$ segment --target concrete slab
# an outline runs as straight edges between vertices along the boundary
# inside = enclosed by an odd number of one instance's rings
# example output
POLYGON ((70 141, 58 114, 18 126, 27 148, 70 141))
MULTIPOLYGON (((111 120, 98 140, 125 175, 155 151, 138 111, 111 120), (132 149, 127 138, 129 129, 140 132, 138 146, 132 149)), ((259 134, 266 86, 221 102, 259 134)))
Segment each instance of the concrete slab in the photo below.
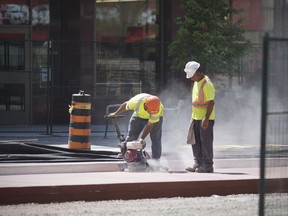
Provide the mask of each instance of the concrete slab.
POLYGON ((38 174, 4 175, 0 176, 0 181, 1 183, 0 188, 9 187, 22 187, 45 186, 54 185, 52 186, 71 185, 78 185, 101 184, 115 184, 130 183, 175 182, 209 181, 226 180, 251 179, 259 179, 259 172, 258 168, 242 169, 218 169, 214 171, 216 172, 211 174, 201 173, 193 173, 187 172, 179 173, 157 172, 130 172, 126 171, 122 172, 97 172, 75 173, 68 173, 38 174))
MULTIPOLYGON (((97 171, 93 171, 95 164, 89 163, 48 164, 19 164, 18 171, 22 169, 30 171, 30 174, 20 173, 0 175, 0 205, 23 203, 41 203, 74 201, 81 200, 86 201, 124 199, 137 199, 150 198, 173 197, 178 196, 183 197, 210 196, 214 194, 220 195, 252 193, 258 193, 259 185, 259 176, 260 172, 254 160, 238 159, 238 164, 246 165, 243 161, 255 163, 252 167, 235 167, 225 168, 215 167, 215 173, 201 173, 179 172, 172 173, 164 172, 130 172, 126 171, 122 172, 116 171, 109 172, 97 171), (42 174, 31 171, 34 169, 40 169, 43 168, 42 174), (50 166, 48 173, 44 173, 44 166, 50 166), (67 172, 68 166, 73 167, 67 172)), ((274 167, 265 169, 268 177, 269 175, 270 187, 282 185, 282 192, 288 192, 288 176, 287 167, 274 167)), ((231 160, 223 160, 222 163, 232 165, 231 160)), ((101 164, 104 168, 110 164, 101 164)), ((9 168, 13 171, 13 165, 9 168)))
MULTIPOLYGON (((237 194, 258 193, 259 187, 259 158, 245 158, 215 159, 214 173, 190 173, 184 171, 186 166, 193 164, 192 152, 187 151, 187 147, 181 147, 176 151, 171 151, 173 154, 165 153, 160 162, 172 169, 175 173, 168 173, 163 170, 158 172, 120 172, 116 169, 120 164, 115 162, 108 163, 88 162, 66 163, 36 163, 0 164, 0 205, 24 203, 49 203, 53 202, 84 201, 125 199, 159 198, 168 197, 188 197, 237 194)), ((268 168, 266 169, 267 181, 267 192, 271 191, 281 185, 279 192, 288 192, 288 184, 287 159, 280 160, 277 157, 277 165, 280 167, 275 167, 273 159, 267 160, 268 168), (269 164, 274 165, 269 169, 269 164)))
MULTIPOLYGON (((34 174, 12 175, 4 175, 0 176, 0 205, 24 203, 48 203, 52 202, 83 201, 126 199, 161 198, 166 197, 188 197, 220 195, 258 193, 259 183, 259 168, 239 168, 237 169, 216 169, 214 173, 207 174, 203 173, 171 173, 164 172, 146 173, 116 172, 97 172, 75 173, 34 174)), ((288 175, 285 179, 280 175, 275 175, 270 180, 270 185, 282 185, 282 192, 288 192, 288 175)))

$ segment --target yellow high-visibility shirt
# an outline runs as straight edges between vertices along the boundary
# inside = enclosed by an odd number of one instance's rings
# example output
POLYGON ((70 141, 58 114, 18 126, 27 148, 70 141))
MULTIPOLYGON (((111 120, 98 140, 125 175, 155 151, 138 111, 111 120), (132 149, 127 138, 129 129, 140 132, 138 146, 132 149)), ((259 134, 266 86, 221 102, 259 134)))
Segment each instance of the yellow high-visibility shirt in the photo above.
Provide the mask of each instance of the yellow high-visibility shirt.
POLYGON ((144 108, 144 103, 146 102, 146 98, 151 95, 144 93, 140 93, 131 98, 127 103, 126 108, 126 110, 134 110, 134 113, 139 117, 143 119, 147 119, 150 121, 148 122, 154 123, 158 122, 160 117, 162 117, 164 113, 164 107, 162 103, 160 103, 160 105, 159 112, 155 114, 149 114, 144 108))
MULTIPOLYGON (((209 101, 214 100, 215 96, 215 89, 213 84, 209 78, 209 77, 205 75, 205 76, 203 79, 198 82, 194 82, 194 84, 192 90, 192 105, 195 101, 195 103, 200 100, 201 95, 199 94, 201 86, 204 81, 206 81, 206 85, 205 83, 203 88, 204 96, 204 102, 208 102, 209 101)), ((204 119, 207 111, 207 108, 201 108, 193 107, 192 110, 192 119, 199 120, 200 120, 204 119)), ((214 120, 215 118, 215 107, 214 105, 213 110, 209 118, 209 120, 214 120)))

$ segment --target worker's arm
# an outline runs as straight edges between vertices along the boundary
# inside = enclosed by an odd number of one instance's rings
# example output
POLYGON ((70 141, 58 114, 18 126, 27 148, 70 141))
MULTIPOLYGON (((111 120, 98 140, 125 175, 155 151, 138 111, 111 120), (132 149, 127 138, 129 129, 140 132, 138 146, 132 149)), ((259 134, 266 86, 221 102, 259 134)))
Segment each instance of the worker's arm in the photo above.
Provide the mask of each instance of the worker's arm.
POLYGON ((126 109, 127 101, 123 103, 122 103, 118 109, 114 112, 109 114, 110 117, 119 115, 124 112, 126 111, 126 109))
POLYGON ((208 101, 207 110, 205 118, 202 120, 202 124, 201 125, 203 129, 206 129, 208 127, 209 123, 209 118, 213 110, 214 106, 214 100, 210 100, 212 101, 208 101))
POLYGON ((141 139, 144 140, 151 131, 153 127, 154 123, 148 122, 145 127, 141 136, 141 139))

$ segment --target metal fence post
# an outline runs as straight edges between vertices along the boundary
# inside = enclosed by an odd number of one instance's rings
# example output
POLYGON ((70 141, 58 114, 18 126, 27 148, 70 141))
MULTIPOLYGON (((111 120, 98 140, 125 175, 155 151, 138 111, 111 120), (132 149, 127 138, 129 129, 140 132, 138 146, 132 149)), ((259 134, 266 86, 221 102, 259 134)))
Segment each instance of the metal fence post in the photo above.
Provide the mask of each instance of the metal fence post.
POLYGON ((52 81, 53 83, 52 74, 52 44, 51 40, 49 40, 47 50, 48 48, 48 58, 47 83, 47 117, 46 130, 46 134, 48 135, 52 135, 52 124, 53 126, 52 117, 52 96, 52 81))
POLYGON ((263 45, 263 66, 262 87, 262 95, 261 116, 261 131, 260 162, 260 180, 259 189, 260 193, 259 204, 259 216, 264 216, 265 208, 265 162, 266 140, 266 134, 267 102, 267 92, 268 72, 268 68, 269 46, 269 35, 268 33, 264 36, 263 45))

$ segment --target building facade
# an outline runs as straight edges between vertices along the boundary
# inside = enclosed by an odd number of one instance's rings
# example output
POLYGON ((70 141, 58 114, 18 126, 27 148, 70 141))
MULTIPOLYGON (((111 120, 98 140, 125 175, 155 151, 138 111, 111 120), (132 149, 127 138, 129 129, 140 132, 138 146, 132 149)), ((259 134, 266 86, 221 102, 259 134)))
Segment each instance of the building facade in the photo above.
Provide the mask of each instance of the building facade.
MULTIPOLYGON (((167 48, 169 44, 175 37, 177 30, 175 19, 183 14, 180 7, 181 0, 51 0, 2 0, 0 5, 0 116, 2 125, 27 124, 45 124, 49 122, 55 124, 66 124, 69 120, 68 106, 71 102, 71 96, 81 90, 91 94, 92 112, 92 122, 97 124, 103 121, 106 105, 120 103, 140 92, 145 92, 157 94, 172 80, 183 79, 182 72, 171 71, 167 48)), ((244 25, 248 28, 247 36, 255 45, 260 46, 264 31, 280 36, 287 36, 286 20, 288 4, 286 0, 267 1, 263 0, 228 0, 229 5, 236 8, 243 8, 244 25)), ((241 70, 252 73, 261 71, 261 52, 255 52, 245 60, 247 64, 242 65, 241 70)))

